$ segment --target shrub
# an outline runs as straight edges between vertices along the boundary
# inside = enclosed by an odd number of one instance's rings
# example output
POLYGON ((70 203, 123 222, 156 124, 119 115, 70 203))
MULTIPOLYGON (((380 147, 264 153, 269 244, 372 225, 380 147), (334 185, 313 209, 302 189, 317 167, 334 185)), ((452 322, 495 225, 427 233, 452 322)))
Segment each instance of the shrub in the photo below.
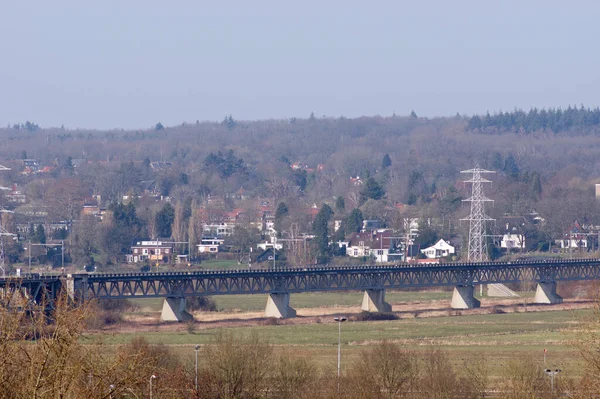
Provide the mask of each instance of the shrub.
POLYGON ((281 320, 277 318, 273 317, 269 317, 269 318, 264 319, 261 324, 265 326, 274 326, 279 325, 281 324, 281 320))
POLYGON ((218 311, 217 306, 213 299, 211 297, 203 296, 197 296, 195 297, 191 297, 187 298, 186 303, 186 309, 189 311, 196 311, 200 310, 203 311, 214 312, 218 311))
POLYGON ((398 316, 394 313, 378 312, 372 312, 362 311, 360 314, 350 317, 350 321, 372 321, 393 320, 398 320, 398 316))

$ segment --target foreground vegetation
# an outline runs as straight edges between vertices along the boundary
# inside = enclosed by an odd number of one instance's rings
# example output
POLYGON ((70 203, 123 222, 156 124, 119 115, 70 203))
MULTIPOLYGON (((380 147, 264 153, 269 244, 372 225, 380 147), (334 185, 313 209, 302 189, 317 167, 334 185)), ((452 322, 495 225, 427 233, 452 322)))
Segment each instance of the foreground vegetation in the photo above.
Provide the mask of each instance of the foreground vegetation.
MULTIPOLYGON (((551 398, 556 397, 593 398, 598 389, 600 350, 600 310, 531 312, 506 313, 498 306, 495 314, 442 317, 363 322, 361 317, 351 316, 341 329, 342 365, 340 380, 336 371, 338 327, 329 317, 313 323, 290 324, 268 319, 253 325, 205 328, 197 324, 138 327, 132 331, 126 323, 117 333, 98 333, 107 312, 122 312, 124 308, 113 303, 101 303, 72 308, 66 298, 61 298, 52 312, 42 312, 35 308, 4 310, 0 322, 0 398, 147 398, 152 388, 154 398, 479 398, 492 396, 506 398, 551 398), (546 367, 562 369, 555 382, 556 392, 551 391, 549 379, 542 370, 546 367), (198 360, 197 389, 195 366, 196 355, 198 360), (545 365, 543 353, 547 350, 545 365)), ((428 296, 441 293, 419 293, 428 296)))

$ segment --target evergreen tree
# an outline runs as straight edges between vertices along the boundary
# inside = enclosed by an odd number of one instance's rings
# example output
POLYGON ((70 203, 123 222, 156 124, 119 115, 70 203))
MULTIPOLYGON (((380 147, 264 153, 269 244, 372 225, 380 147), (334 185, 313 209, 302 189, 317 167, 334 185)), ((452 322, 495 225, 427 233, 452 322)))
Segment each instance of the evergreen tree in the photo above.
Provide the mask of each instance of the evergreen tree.
POLYGON ((509 176, 513 178, 517 178, 519 174, 520 171, 514 158, 512 154, 509 154, 507 158, 505 159, 504 168, 504 172, 509 176))
POLYGON ((362 204, 368 200, 368 199, 372 199, 377 200, 381 199, 385 196, 385 192, 379 183, 373 177, 369 177, 360 191, 360 203, 362 204))
POLYGON ((323 204, 323 205, 316 216, 313 225, 313 232, 315 235, 315 241, 319 255, 318 263, 325 263, 327 260, 329 252, 329 233, 328 224, 333 213, 332 209, 327 205, 327 204, 323 204))
POLYGON ((348 217, 345 221, 345 228, 347 233, 351 233, 358 232, 362 229, 363 223, 363 215, 360 209, 356 208, 352 210, 352 211, 348 217))
POLYGON ((162 123, 160 122, 158 122, 155 126, 155 130, 157 131, 164 130, 164 127, 162 123))
POLYGON ((284 218, 288 216, 289 212, 287 205, 283 202, 280 202, 276 210, 275 215, 274 227, 277 233, 278 237, 281 237, 282 229, 283 231, 282 224, 284 218))
POLYGON ((390 158, 389 154, 386 153, 383 158, 382 161, 382 168, 385 169, 391 166, 392 164, 391 158, 390 158))
POLYGON ((342 195, 338 196, 337 196, 336 200, 335 207, 338 212, 343 212, 345 209, 345 203, 344 196, 342 195))
POLYGON ((157 233, 158 237, 171 237, 172 233, 172 225, 174 221, 175 217, 175 211, 173 207, 170 203, 166 203, 160 211, 156 215, 156 223, 157 233))
POLYGON ((41 224, 40 224, 36 227, 35 232, 35 241, 39 242, 37 243, 45 244, 46 242, 46 236, 44 226, 41 224))
POLYGON ((417 118, 417 115, 413 109, 410 114, 410 117, 413 118, 417 118))
POLYGON ((532 188, 532 192, 535 198, 538 199, 542 191, 540 176, 537 172, 533 174, 531 186, 532 188))

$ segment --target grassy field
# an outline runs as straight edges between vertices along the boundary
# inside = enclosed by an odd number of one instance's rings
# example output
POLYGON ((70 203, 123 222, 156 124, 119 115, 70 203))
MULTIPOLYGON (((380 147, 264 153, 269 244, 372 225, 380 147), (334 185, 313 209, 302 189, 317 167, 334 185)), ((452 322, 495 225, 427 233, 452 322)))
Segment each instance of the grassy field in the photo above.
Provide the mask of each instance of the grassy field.
MULTIPOLYGON (((300 293, 291 295, 291 306, 296 309, 343 306, 357 306, 361 304, 363 292, 330 292, 300 293)), ((220 311, 259 311, 264 310, 267 299, 266 295, 257 294, 255 295, 238 295, 216 296, 212 297, 220 311)), ((400 292, 388 291, 386 294, 386 300, 391 303, 410 302, 425 302, 435 300, 451 300, 452 292, 440 292, 436 291, 428 292, 400 292)), ((131 299, 130 301, 135 304, 144 312, 161 310, 163 298, 147 298, 145 299, 131 299)))
MULTIPOLYGON (((457 366, 473 358, 484 357, 488 360, 491 376, 501 378, 504 366, 512 359, 533 356, 539 358, 541 364, 544 348, 548 349, 548 367, 560 367, 566 376, 579 376, 581 371, 579 355, 573 345, 583 317, 591 313, 587 310, 574 312, 560 311, 460 316, 373 322, 347 322, 342 325, 342 342, 345 365, 351 364, 357 360, 361 351, 381 340, 391 340, 411 349, 426 350, 432 346, 448 350, 457 366)), ((169 345, 182 356, 192 358, 194 344, 210 344, 215 335, 221 332, 232 332, 242 334, 256 333, 276 346, 278 351, 289 352, 295 355, 308 357, 322 367, 330 367, 335 365, 338 333, 336 322, 306 324, 260 325, 206 329, 199 329, 190 332, 183 326, 176 332, 144 332, 143 336, 151 343, 169 345)), ((125 344, 140 333, 103 334, 103 341, 108 345, 125 344)))

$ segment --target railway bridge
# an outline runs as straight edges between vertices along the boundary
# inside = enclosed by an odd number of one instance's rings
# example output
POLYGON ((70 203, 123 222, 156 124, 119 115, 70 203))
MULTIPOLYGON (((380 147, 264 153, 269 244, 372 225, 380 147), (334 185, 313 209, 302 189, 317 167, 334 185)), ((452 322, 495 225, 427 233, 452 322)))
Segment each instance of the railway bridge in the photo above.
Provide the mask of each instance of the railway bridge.
POLYGON ((0 278, 0 290, 6 293, 18 293, 27 300, 37 303, 52 302, 64 287, 75 300, 122 298, 142 298, 159 297, 164 298, 162 320, 184 320, 190 317, 184 309, 187 297, 246 294, 268 294, 265 316, 283 318, 295 316, 295 310, 290 307, 290 294, 303 292, 364 290, 362 309, 368 311, 391 312, 391 306, 385 302, 385 290, 432 287, 454 287, 451 306, 456 309, 467 309, 479 306, 479 302, 474 296, 474 285, 482 284, 532 282, 537 284, 535 303, 560 303, 563 299, 556 294, 556 284, 560 281, 593 280, 600 279, 600 259, 558 260, 560 259, 508 262, 456 263, 428 265, 398 264, 393 265, 333 266, 312 266, 266 270, 208 270, 188 272, 92 274, 73 274, 65 276, 50 276, 30 275, 0 278))

